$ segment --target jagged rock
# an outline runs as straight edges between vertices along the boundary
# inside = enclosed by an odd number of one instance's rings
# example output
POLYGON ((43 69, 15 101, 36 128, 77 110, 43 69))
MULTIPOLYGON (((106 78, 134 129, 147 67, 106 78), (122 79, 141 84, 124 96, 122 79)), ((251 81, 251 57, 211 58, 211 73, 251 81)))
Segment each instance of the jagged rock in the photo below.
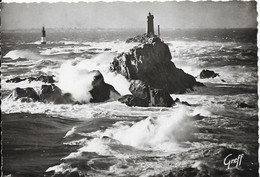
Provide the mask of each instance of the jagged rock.
POLYGON ((73 99, 71 94, 69 93, 64 93, 66 94, 62 94, 59 98, 58 96, 57 98, 54 102, 54 104, 79 104, 79 102, 75 102, 73 99))
POLYGON ((29 77, 28 80, 29 82, 34 81, 39 81, 47 83, 53 83, 56 81, 53 79, 54 75, 50 76, 46 76, 42 75, 38 77, 29 77))
POLYGON ((127 95, 119 99, 119 101, 128 105, 129 106, 141 106, 145 107, 149 106, 158 107, 171 107, 174 103, 174 102, 170 95, 165 91, 161 89, 154 89, 149 86, 145 83, 139 80, 132 80, 130 84, 129 91, 134 95, 127 95))
POLYGON ((214 72, 215 71, 209 70, 202 70, 201 74, 200 72, 200 77, 201 79, 210 78, 215 78, 215 77, 219 76, 219 74, 214 72))
POLYGON ((148 42, 149 38, 147 35, 148 34, 144 34, 142 35, 138 35, 132 38, 127 39, 126 42, 127 43, 135 42, 144 43, 148 42))
POLYGON ((132 95, 124 95, 124 96, 118 99, 119 102, 120 100, 120 102, 132 107, 133 106, 144 107, 148 107, 149 105, 148 101, 134 96, 132 95))
POLYGON ((56 81, 53 79, 54 75, 50 76, 40 75, 42 76, 36 77, 32 77, 24 78, 16 77, 12 79, 6 80, 7 83, 17 83, 27 80, 30 82, 35 81, 39 81, 47 83, 53 83, 56 81))
POLYGON ((58 98, 56 97, 60 97, 62 93, 61 89, 55 85, 53 84, 49 85, 42 85, 41 88, 41 92, 40 96, 42 101, 47 102, 53 102, 58 98))
POLYGON ((192 89, 196 85, 202 85, 196 81, 192 75, 187 74, 182 70, 177 68, 171 60, 171 54, 168 46, 157 37, 149 39, 147 43, 137 46, 133 48, 127 53, 123 53, 116 57, 114 59, 110 66, 110 70, 121 74, 130 80, 140 80, 146 83, 153 88, 162 89, 170 93, 184 93, 188 89, 192 89))
POLYGON ((148 102, 150 99, 150 89, 148 85, 143 82, 139 80, 132 80, 129 88, 129 91, 136 97, 147 100, 148 102))
POLYGON ((150 89, 150 101, 149 106, 162 107, 171 107, 174 103, 173 99, 171 97, 168 93, 161 89, 150 89))
POLYGON ((92 82, 93 89, 89 91, 91 93, 92 97, 90 100, 90 102, 103 102, 109 100, 112 96, 115 97, 119 98, 120 96, 120 95, 115 89, 112 85, 105 83, 104 80, 103 75, 99 72, 101 71, 94 70, 96 71, 91 71, 95 73, 94 80, 92 82))
POLYGON ((237 107, 240 108, 254 108, 254 106, 246 104, 247 103, 238 103, 237 107))
POLYGON ((53 84, 49 85, 42 85, 41 90, 41 95, 40 93, 41 101, 42 101, 47 103, 52 102, 55 104, 72 104, 76 102, 72 99, 72 95, 69 93, 62 94, 62 92, 60 88, 53 84))
POLYGON ((9 97, 11 97, 15 100, 22 98, 21 102, 22 101, 40 101, 40 97, 34 89, 30 87, 26 88, 22 88, 16 87, 18 88, 15 88, 9 97))
MULTIPOLYGON (((11 96, 16 100, 22 97, 22 101, 41 101, 47 103, 53 102, 55 104, 77 104, 78 102, 74 100, 71 94, 69 93, 62 93, 61 89, 54 84, 50 84, 52 85, 42 85, 40 95, 37 94, 33 88, 27 88, 23 89, 19 88, 16 88, 10 96, 11 98, 11 96)), ((95 75, 93 80, 92 83, 93 88, 89 91, 92 97, 90 101, 91 102, 101 102, 106 101, 110 99, 114 99, 117 100, 120 96, 120 95, 115 89, 112 85, 105 83, 102 74, 98 71, 92 71, 95 75)), ((40 80, 44 82, 52 82, 53 76, 41 76, 37 78, 33 77, 29 77, 30 81, 35 80, 40 80)))

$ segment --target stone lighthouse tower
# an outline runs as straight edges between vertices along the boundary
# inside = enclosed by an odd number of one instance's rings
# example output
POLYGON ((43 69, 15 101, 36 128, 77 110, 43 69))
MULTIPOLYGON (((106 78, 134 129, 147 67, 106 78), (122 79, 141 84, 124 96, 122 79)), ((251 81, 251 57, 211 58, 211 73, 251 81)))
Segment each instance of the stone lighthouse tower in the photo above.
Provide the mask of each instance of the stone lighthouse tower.
POLYGON ((151 15, 150 11, 149 14, 147 17, 147 36, 151 36, 150 37, 154 36, 154 22, 153 21, 154 17, 155 16, 151 15))
POLYGON ((46 44, 46 32, 44 27, 43 25, 42 31, 41 44, 46 44))

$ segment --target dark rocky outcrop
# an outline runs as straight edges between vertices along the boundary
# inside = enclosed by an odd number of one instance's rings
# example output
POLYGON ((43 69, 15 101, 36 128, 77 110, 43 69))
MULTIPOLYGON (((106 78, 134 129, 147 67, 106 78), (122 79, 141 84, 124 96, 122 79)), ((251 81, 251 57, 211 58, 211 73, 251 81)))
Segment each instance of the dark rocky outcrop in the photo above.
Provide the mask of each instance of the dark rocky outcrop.
POLYGON ((40 101, 40 97, 34 89, 30 87, 26 88, 22 88, 16 87, 18 88, 15 88, 9 97, 11 97, 15 100, 22 99, 21 101, 25 102, 32 101, 40 101))
POLYGON ((43 100, 45 102, 55 102, 56 98, 61 96, 62 92, 60 88, 53 84, 49 85, 42 85, 41 88, 41 95, 40 93, 41 100, 43 100))
POLYGON ((14 77, 16 78, 13 78, 5 81, 8 83, 18 83, 26 80, 26 78, 14 77))
POLYGON ((171 54, 168 45, 161 41, 161 39, 157 37, 153 38, 149 38, 148 42, 135 47, 128 52, 127 53, 123 53, 118 56, 114 58, 113 62, 111 63, 110 70, 121 74, 130 80, 140 80, 146 83, 153 88, 158 89, 162 89, 170 93, 184 93, 188 89, 192 89, 196 85, 202 85, 196 81, 192 75, 187 74, 182 70, 177 68, 171 60, 171 54))
POLYGON ((93 89, 89 91, 91 93, 92 97, 90 100, 90 102, 94 103, 95 102, 103 102, 108 100, 113 96, 118 98, 120 95, 115 89, 112 85, 105 83, 104 80, 103 76, 99 71, 95 70, 96 71, 92 71, 95 75, 94 74, 94 78, 92 82, 93 89))
POLYGON ((240 108, 255 108, 255 106, 247 104, 248 103, 238 103, 237 107, 240 108))
POLYGON ((56 81, 53 79, 54 75, 50 76, 47 75, 47 76, 42 75, 38 77, 30 77, 28 78, 29 82, 34 81, 40 81, 46 83, 53 83, 56 81))
POLYGON ((9 98, 13 98, 15 100, 21 99, 22 102, 27 102, 36 101, 48 103, 52 102, 55 104, 71 104, 75 103, 75 100, 74 102, 70 93, 68 93, 62 94, 61 89, 56 86, 53 84, 51 85, 42 85, 40 94, 37 93, 34 89, 30 87, 26 88, 15 88, 11 94, 10 93, 9 98))
MULTIPOLYGON (((37 80, 35 81, 50 82, 53 84, 49 85, 43 85, 41 86, 41 90, 39 94, 32 88, 26 88, 22 89, 20 88, 16 88, 9 97, 11 97, 15 100, 20 99, 21 97, 22 101, 40 101, 45 103, 49 103, 51 102, 55 104, 76 104, 80 103, 76 101, 70 93, 62 93, 61 89, 51 82, 54 82, 53 77, 55 76, 42 76, 35 78, 36 77, 25 78, 24 80, 28 79, 30 81, 37 80)), ((96 102, 102 102, 106 101, 110 99, 114 99, 117 100, 120 96, 120 95, 115 89, 112 85, 105 83, 104 80, 103 75, 98 71, 92 71, 93 74, 94 72, 94 77, 92 83, 93 88, 89 91, 92 97, 89 101, 93 103, 96 102)), ((18 77, 13 79, 13 82, 22 80, 18 77)))
POLYGON ((40 81, 46 83, 53 83, 56 81, 53 79, 54 75, 50 76, 46 75, 47 76, 43 75, 38 76, 40 77, 32 77, 24 78, 16 77, 5 81, 8 83, 17 83, 27 80, 30 82, 35 81, 40 81))
POLYGON ((174 103, 174 102, 170 95, 165 91, 161 89, 154 89, 149 86, 145 83, 139 80, 132 80, 130 86, 129 91, 134 95, 126 95, 119 99, 120 102, 124 103, 129 106, 136 106, 145 107, 149 106, 158 107, 171 107, 174 103))
POLYGON ((215 78, 215 77, 219 76, 219 74, 214 72, 215 71, 209 70, 202 70, 199 76, 200 76, 201 79, 211 78, 215 78))
POLYGON ((129 90, 134 96, 145 100, 150 100, 150 89, 148 85, 143 82, 139 80, 132 80, 130 85, 129 90))
POLYGON ((55 104, 71 104, 76 103, 73 99, 71 94, 69 93, 62 94, 62 92, 60 88, 53 84, 49 85, 42 85, 41 90, 41 95, 40 93, 41 101, 42 101, 47 103, 52 102, 55 104))
POLYGON ((161 89, 150 89, 150 104, 149 104, 150 106, 161 107, 171 107, 174 103, 174 102, 170 95, 165 91, 161 89))

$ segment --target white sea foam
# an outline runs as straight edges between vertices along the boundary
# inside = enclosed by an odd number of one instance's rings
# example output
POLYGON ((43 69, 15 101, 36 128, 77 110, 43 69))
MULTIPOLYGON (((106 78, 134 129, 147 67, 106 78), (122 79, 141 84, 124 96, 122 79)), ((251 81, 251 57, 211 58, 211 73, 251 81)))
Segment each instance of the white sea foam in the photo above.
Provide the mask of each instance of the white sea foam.
POLYGON ((72 94, 72 95, 77 101, 86 103, 89 102, 92 97, 89 91, 93 88, 92 84, 91 84, 95 75, 95 73, 88 72, 90 71, 86 69, 80 69, 74 65, 73 61, 68 61, 63 64, 62 65, 60 69, 59 81, 57 85, 65 92, 68 92, 72 94))
POLYGON ((10 58, 14 60, 16 60, 20 58, 24 58, 32 60, 37 60, 43 58, 36 53, 29 50, 11 50, 13 51, 9 51, 3 58, 10 58))
MULTIPOLYGON (((65 89, 65 90, 70 87, 73 87, 67 84, 69 81, 72 85, 74 81, 80 83, 78 82, 83 82, 84 79, 85 83, 86 85, 87 79, 93 81, 89 78, 93 78, 93 74, 90 76, 88 76, 88 71, 99 70, 102 74, 106 83, 110 84, 115 87, 116 90, 121 94, 126 94, 130 93, 128 89, 130 84, 122 75, 116 74, 109 71, 110 61, 111 63, 114 56, 115 55, 108 53, 103 53, 96 56, 91 59, 76 58, 75 60, 71 60, 66 62, 61 66, 60 75, 59 74, 60 79, 64 85, 61 87, 65 89), (82 80, 79 79, 82 78, 82 80), (82 72, 84 71, 85 73, 82 72)), ((72 93, 71 90, 66 90, 68 91, 72 93)), ((92 88, 88 86, 89 90, 92 88)), ((76 85, 75 82, 74 85, 76 85)))
MULTIPOLYGON (((189 117, 185 114, 185 110, 182 106, 165 112, 161 112, 158 116, 155 117, 151 116, 132 125, 126 122, 119 122, 115 123, 113 127, 109 128, 104 131, 93 132, 86 135, 91 136, 95 138, 82 143, 83 147, 78 150, 78 152, 71 154, 64 158, 75 158, 81 155, 82 152, 95 152, 101 155, 110 155, 112 154, 118 156, 121 152, 125 155, 137 154, 132 152, 131 153, 131 148, 120 148, 120 146, 125 147, 129 146, 134 148, 132 151, 141 150, 141 149, 150 151, 151 150, 161 152, 177 152, 181 150, 178 146, 178 142, 187 141, 190 137, 193 131, 193 127, 189 117), (104 135, 108 139, 103 139, 104 135)), ((143 153, 146 151, 142 151, 142 155, 143 153)), ((153 111, 149 112, 152 113, 153 111)))
POLYGON ((234 55, 232 50, 236 48, 240 48, 239 43, 229 42, 202 41, 170 41, 168 42, 172 57, 172 62, 174 62, 177 67, 183 69, 185 72, 194 76, 198 76, 203 69, 209 69, 214 71, 220 74, 220 77, 218 77, 207 79, 201 79, 197 78, 200 82, 223 83, 227 82, 228 83, 257 83, 257 77, 255 67, 235 65, 231 67, 229 63, 227 66, 218 65, 220 56, 222 62, 230 62, 237 57, 242 60, 247 58, 240 55, 238 56, 232 56, 234 55), (210 61, 214 61, 214 64, 210 64, 210 61), (221 55, 220 53, 224 53, 221 55))
POLYGON ((41 44, 41 41, 40 40, 38 41, 27 43, 29 44, 33 44, 37 45, 41 44))
POLYGON ((65 46, 57 46, 50 48, 45 48, 40 50, 40 54, 43 55, 57 55, 64 54, 75 53, 79 54, 81 53, 88 52, 93 53, 91 52, 101 53, 105 51, 112 52, 118 52, 116 53, 126 52, 134 46, 138 44, 134 43, 116 42, 115 41, 109 42, 86 42, 64 41, 61 43, 65 43, 65 46))
POLYGON ((71 172, 79 170, 76 168, 72 168, 69 164, 63 163, 59 164, 61 165, 52 166, 54 167, 50 167, 45 171, 48 172, 54 171, 55 173, 59 173, 63 174, 67 172, 71 172))
POLYGON ((66 138, 71 136, 76 132, 77 128, 76 126, 73 126, 66 134, 63 138, 66 138))
POLYGON ((34 81, 30 82, 27 80, 17 83, 8 83, 4 81, 1 82, 2 90, 12 90, 18 87, 23 88, 31 87, 37 89, 35 90, 39 90, 41 86, 42 82, 38 81, 34 81))
POLYGON ((115 129, 107 130, 104 134, 112 135, 112 138, 119 140, 122 144, 129 145, 136 147, 146 148, 150 148, 158 150, 171 151, 175 151, 177 146, 176 142, 183 140, 189 136, 192 128, 189 119, 185 114, 185 110, 182 107, 175 110, 159 115, 159 117, 150 117, 137 123, 132 126, 127 125, 122 127, 116 127, 115 129))

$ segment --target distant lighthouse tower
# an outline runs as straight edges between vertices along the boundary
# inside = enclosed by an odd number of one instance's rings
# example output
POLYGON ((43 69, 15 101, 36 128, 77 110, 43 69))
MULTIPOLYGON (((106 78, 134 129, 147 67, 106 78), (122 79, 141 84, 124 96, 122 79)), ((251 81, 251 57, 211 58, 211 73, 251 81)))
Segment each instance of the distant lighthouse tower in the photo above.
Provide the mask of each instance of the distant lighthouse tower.
POLYGON ((154 36, 154 22, 153 21, 154 17, 155 16, 151 15, 150 11, 147 17, 147 35, 151 37, 154 36))
POLYGON ((46 44, 46 32, 44 26, 42 28, 42 35, 41 40, 41 44, 46 44))

